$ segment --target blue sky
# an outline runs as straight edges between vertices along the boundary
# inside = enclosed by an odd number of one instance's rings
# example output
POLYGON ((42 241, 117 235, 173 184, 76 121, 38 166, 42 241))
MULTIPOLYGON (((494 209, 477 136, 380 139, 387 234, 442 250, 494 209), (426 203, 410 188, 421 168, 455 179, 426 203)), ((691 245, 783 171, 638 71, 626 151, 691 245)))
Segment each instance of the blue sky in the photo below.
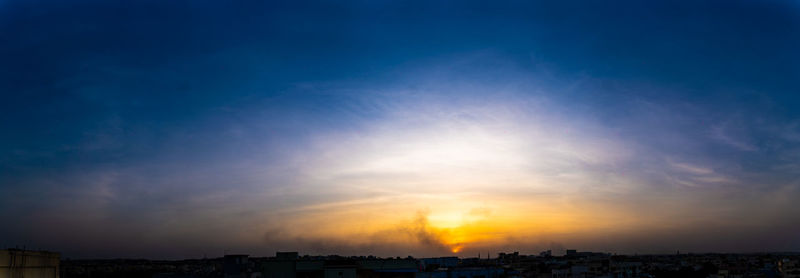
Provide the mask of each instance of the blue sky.
POLYGON ((790 1, 631 1, 503 2, 318 2, 222 3, 207 1, 0 1, 0 128, 0 216, 13 224, 0 227, 1 244, 52 249, 74 257, 196 257, 232 251, 263 255, 288 248, 307 253, 340 253, 390 255, 445 255, 457 250, 539 251, 557 246, 627 253, 690 251, 744 252, 797 250, 800 212, 793 204, 800 199, 800 84, 800 5, 790 1))

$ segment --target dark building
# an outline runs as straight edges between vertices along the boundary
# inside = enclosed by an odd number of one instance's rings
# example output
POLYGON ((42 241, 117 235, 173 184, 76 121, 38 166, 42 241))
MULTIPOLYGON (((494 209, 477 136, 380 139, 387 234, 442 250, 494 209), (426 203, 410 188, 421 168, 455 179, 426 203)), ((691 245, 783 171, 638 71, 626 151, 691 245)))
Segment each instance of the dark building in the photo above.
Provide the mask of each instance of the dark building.
POLYGON ((416 259, 384 259, 376 258, 331 256, 327 257, 299 257, 296 252, 278 252, 275 257, 267 260, 261 264, 261 270, 264 278, 413 278, 419 270, 419 265, 416 259))
POLYGON ((248 255, 225 255, 223 262, 223 270, 225 278, 245 278, 249 277, 249 268, 248 255))

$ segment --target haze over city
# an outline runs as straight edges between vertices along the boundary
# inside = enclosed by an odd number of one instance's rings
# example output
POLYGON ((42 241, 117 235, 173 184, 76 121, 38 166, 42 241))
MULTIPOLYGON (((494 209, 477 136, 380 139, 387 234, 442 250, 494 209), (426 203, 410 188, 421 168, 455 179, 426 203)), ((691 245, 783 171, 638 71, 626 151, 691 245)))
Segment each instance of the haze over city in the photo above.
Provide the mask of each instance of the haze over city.
POLYGON ((456 2, 310 1, 0 1, 0 244, 0 248, 20 247, 56 250, 65 258, 203 258, 239 253, 263 256, 282 251, 318 254, 397 256, 467 256, 508 251, 536 254, 544 250, 578 249, 623 254, 655 254, 683 252, 771 252, 800 250, 800 15, 800 1, 462 1, 456 2))

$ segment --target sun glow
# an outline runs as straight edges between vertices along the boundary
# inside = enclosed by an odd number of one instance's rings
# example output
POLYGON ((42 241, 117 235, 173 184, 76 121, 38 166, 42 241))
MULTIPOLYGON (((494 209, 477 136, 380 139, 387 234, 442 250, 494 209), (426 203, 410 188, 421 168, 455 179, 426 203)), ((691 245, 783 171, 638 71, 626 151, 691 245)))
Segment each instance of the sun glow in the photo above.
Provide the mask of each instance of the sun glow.
MULTIPOLYGON (((603 206, 588 208, 594 204, 571 193, 582 191, 583 186, 596 184, 598 180, 580 171, 581 167, 590 167, 617 159, 621 153, 613 144, 594 145, 585 143, 576 128, 544 121, 548 117, 534 117, 498 109, 468 110, 429 114, 415 110, 410 119, 381 122, 358 133, 335 133, 317 141, 309 154, 297 160, 304 162, 303 182, 313 186, 316 194, 329 194, 331 201, 295 209, 309 229, 298 229, 297 234, 310 234, 310 230, 320 231, 318 238, 334 237, 344 242, 369 245, 373 241, 385 241, 400 244, 418 244, 433 254, 470 252, 488 246, 498 246, 519 238, 536 239, 552 235, 572 235, 591 228, 603 228, 594 223, 603 206), (355 228, 341 230, 342 226, 355 228)), ((599 189, 609 189, 604 183, 599 189)))

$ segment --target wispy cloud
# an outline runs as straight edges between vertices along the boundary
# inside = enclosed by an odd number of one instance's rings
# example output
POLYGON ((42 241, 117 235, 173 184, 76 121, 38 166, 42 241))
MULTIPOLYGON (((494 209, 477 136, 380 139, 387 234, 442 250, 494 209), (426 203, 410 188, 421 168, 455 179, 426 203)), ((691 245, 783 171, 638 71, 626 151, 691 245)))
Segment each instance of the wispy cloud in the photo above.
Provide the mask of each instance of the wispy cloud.
POLYGON ((711 136, 715 139, 722 143, 743 151, 757 151, 759 150, 757 146, 749 142, 741 136, 736 136, 732 134, 728 128, 724 125, 720 126, 715 126, 711 128, 711 136))

